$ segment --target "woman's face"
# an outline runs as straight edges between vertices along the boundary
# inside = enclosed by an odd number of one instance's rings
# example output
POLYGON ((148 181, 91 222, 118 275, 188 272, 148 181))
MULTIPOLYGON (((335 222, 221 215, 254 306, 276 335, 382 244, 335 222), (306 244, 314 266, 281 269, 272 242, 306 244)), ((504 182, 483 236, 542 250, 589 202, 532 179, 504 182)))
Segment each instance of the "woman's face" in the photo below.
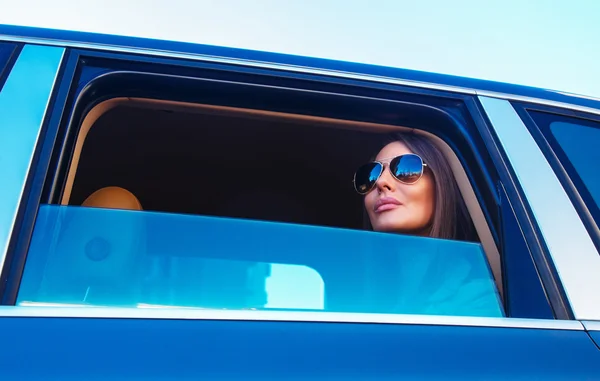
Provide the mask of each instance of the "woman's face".
POLYGON ((424 235, 428 234, 433 214, 435 186, 430 171, 425 171, 422 177, 414 184, 409 185, 401 183, 392 176, 388 168, 391 158, 404 154, 412 153, 402 142, 392 142, 383 148, 375 158, 384 164, 385 168, 373 189, 363 199, 374 231, 391 232, 424 235))

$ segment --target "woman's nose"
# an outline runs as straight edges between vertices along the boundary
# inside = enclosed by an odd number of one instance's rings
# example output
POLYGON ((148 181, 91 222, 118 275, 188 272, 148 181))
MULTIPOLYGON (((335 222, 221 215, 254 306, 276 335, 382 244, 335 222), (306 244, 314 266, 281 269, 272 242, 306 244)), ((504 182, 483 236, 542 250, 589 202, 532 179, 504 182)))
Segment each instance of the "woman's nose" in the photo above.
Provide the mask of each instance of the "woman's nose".
POLYGON ((389 191, 394 191, 395 189, 395 183, 393 178, 388 168, 384 168, 383 172, 379 178, 376 183, 376 186, 379 192, 382 192, 386 190, 389 191))

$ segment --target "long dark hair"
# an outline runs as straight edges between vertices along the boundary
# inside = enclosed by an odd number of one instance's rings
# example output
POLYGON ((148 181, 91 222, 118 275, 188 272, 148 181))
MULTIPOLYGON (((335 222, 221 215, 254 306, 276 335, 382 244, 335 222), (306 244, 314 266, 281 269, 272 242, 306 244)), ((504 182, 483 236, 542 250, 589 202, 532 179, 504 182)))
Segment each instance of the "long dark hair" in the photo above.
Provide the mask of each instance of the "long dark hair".
MULTIPOLYGON (((430 171, 434 180, 435 192, 433 217, 429 231, 429 236, 437 238, 467 241, 478 241, 478 237, 471 219, 447 159, 433 142, 425 136, 412 133, 395 132, 386 136, 380 149, 393 142, 401 142, 411 151, 420 156, 427 165, 426 170, 430 171)), ((367 216, 366 221, 368 228, 373 230, 367 216)))

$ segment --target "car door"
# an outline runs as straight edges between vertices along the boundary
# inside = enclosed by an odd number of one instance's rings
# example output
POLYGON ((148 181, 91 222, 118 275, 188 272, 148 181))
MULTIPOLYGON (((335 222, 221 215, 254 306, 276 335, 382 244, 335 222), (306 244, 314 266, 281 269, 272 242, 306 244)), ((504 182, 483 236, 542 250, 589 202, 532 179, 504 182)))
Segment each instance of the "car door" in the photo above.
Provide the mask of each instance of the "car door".
MULTIPOLYGON (((239 61, 220 65, 216 74, 210 57, 172 55, 140 50, 124 54, 94 46, 80 49, 58 46, 25 44, 9 73, 0 96, 0 150, 8 159, 0 162, 0 175, 5 181, 0 199, 3 295, 0 323, 5 345, 0 352, 2 379, 131 379, 187 379, 205 377, 216 379, 317 379, 321 378, 370 379, 410 378, 419 379, 531 379, 595 379, 600 373, 600 352, 578 319, 594 320, 597 297, 587 291, 599 264, 592 256, 598 254, 582 221, 574 218, 574 207, 509 100, 476 97, 474 92, 453 93, 450 89, 426 89, 392 82, 382 83, 365 78, 351 79, 329 72, 309 75, 279 68, 253 67, 239 61), (109 304, 86 306, 62 303, 38 293, 36 303, 22 303, 34 277, 43 278, 52 257, 45 256, 52 248, 52 234, 59 231, 57 215, 86 210, 58 204, 48 195, 59 186, 55 179, 66 169, 58 164, 76 146, 68 126, 79 126, 84 110, 125 83, 128 91, 140 92, 151 75, 160 75, 162 94, 144 94, 159 97, 170 91, 182 97, 199 94, 186 87, 190 77, 209 80, 206 94, 225 94, 221 102, 254 102, 265 108, 278 106, 280 111, 293 103, 307 112, 333 112, 347 120, 357 119, 360 106, 378 107, 381 100, 388 111, 403 105, 395 100, 404 95, 446 104, 448 120, 465 118, 465 131, 448 131, 464 137, 459 154, 473 159, 465 162, 473 183, 489 192, 488 208, 482 218, 495 227, 490 237, 500 249, 503 275, 502 317, 437 314, 401 314, 373 312, 270 310, 180 308, 172 305, 153 309, 109 304), (227 92, 234 74, 239 86, 264 82, 250 91, 227 92), (560 242, 562 230, 578 240, 578 250, 573 251, 560 242), (356 106, 335 108, 335 103, 319 97, 324 93, 342 103, 342 98, 356 106), (563 201, 558 206, 544 199, 544 191, 563 201)), ((156 213, 143 218, 155 218, 163 229, 157 245, 194 248, 196 233, 205 231, 213 246, 231 244, 215 220, 209 223, 210 230, 197 230, 200 219, 156 213), (169 226, 183 227, 170 232, 169 226)), ((323 243, 295 241, 319 254, 348 242, 360 242, 351 235, 335 229, 318 231, 323 243)), ((277 224, 264 227, 260 234, 288 237, 296 233, 277 224)), ((451 243, 415 238, 414 244, 442 248, 451 243)), ((254 255, 252 235, 248 229, 247 255, 254 255)), ((87 214, 84 225, 103 224, 87 214)), ((292 250, 281 245, 281 254, 292 256, 292 250)), ((235 228, 252 229, 235 220, 235 228)))

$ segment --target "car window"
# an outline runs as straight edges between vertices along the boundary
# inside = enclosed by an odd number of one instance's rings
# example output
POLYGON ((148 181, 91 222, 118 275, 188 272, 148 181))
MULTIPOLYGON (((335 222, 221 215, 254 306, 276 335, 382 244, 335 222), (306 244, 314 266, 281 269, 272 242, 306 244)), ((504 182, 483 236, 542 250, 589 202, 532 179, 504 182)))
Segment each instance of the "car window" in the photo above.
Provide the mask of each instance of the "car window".
POLYGON ((18 298, 19 305, 45 304, 132 307, 169 306, 220 309, 272 309, 367 313, 477 316, 500 317, 503 312, 493 278, 480 244, 346 229, 219 217, 73 206, 43 205, 39 211, 18 298))
POLYGON ((598 163, 600 163, 600 130, 600 124, 595 127, 575 123, 561 122, 550 122, 550 131, 564 152, 566 156, 573 166, 577 174, 581 179, 584 185, 587 189, 596 205, 600 204, 600 174, 598 170, 598 163))
POLYGON ((81 95, 68 98, 73 115, 67 122, 53 125, 60 139, 43 141, 49 164, 41 169, 35 183, 37 196, 28 198, 31 213, 19 236, 19 260, 10 276, 10 302, 23 306, 36 305, 105 306, 127 308, 176 307, 202 309, 316 311, 344 313, 412 314, 499 317, 555 317, 539 307, 550 303, 537 271, 519 272, 523 261, 534 264, 525 248, 530 242, 505 244, 507 235, 522 235, 522 229, 502 229, 493 190, 498 175, 492 163, 477 161, 480 155, 487 157, 484 145, 472 147, 464 136, 478 133, 467 117, 464 132, 455 120, 422 105, 420 97, 401 104, 308 91, 244 85, 237 85, 170 76, 117 72, 97 77, 97 67, 91 67, 76 86, 81 95), (353 173, 381 148, 382 139, 392 130, 409 131, 409 126, 431 126, 431 131, 418 129, 418 133, 429 136, 447 159, 477 232, 466 241, 371 232, 363 197, 353 189, 353 173), (523 285, 537 284, 543 292, 522 293, 520 298, 507 295, 507 283, 511 294, 523 285), (87 202, 105 189, 122 189, 98 204, 87 202), (511 250, 508 272, 503 258, 500 251, 511 250), (135 201, 120 199, 124 193, 134 195, 135 201))
POLYGON ((562 166, 573 183, 586 206, 597 224, 600 223, 600 179, 596 164, 600 158, 600 151, 597 147, 600 142, 600 123, 593 120, 535 111, 531 111, 530 114, 562 166))
POLYGON ((9 71, 11 65, 9 63, 11 57, 15 49, 15 44, 3 42, 0 42, 0 91, 2 88, 9 71))

